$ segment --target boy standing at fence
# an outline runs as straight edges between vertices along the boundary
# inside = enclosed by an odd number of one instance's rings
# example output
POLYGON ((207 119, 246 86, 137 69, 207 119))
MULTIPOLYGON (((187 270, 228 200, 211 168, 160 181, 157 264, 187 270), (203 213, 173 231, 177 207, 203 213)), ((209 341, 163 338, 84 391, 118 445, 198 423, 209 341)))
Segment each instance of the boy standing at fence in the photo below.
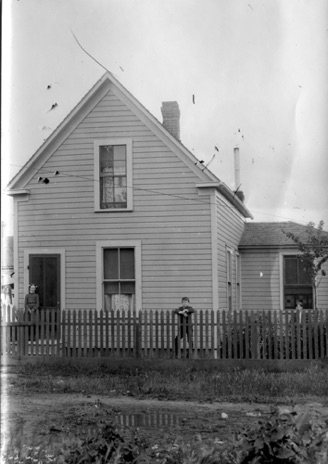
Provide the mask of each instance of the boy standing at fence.
POLYGON ((178 340, 180 336, 180 341, 186 334, 188 341, 189 347, 192 348, 192 329, 191 314, 194 313, 194 309, 190 305, 190 301, 189 297, 183 297, 181 301, 182 305, 173 312, 179 316, 179 332, 175 339, 175 353, 177 356, 178 350, 178 340))

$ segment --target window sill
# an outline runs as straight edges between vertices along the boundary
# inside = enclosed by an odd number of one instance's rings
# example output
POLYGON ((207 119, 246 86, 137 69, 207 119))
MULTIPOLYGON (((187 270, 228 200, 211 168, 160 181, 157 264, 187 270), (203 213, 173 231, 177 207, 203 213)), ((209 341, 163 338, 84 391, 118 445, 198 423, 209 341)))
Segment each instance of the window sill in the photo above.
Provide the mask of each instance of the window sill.
POLYGON ((125 212, 129 212, 133 211, 133 208, 116 208, 114 209, 95 209, 94 212, 97 213, 108 213, 125 212))

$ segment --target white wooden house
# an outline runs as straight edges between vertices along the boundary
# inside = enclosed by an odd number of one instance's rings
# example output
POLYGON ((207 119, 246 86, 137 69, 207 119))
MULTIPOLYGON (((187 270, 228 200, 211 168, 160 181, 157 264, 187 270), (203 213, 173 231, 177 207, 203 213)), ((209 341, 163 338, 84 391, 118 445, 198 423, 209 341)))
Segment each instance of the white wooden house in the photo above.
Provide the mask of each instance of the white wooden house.
POLYGON ((34 282, 38 287, 42 307, 68 309, 90 308, 101 309, 117 308, 152 309, 175 308, 183 296, 189 296, 194 308, 241 308, 241 279, 238 246, 244 231, 246 218, 253 218, 239 197, 211 172, 198 163, 196 158, 179 140, 179 109, 176 102, 165 102, 162 107, 163 125, 148 112, 110 73, 106 73, 44 143, 9 184, 9 194, 14 198, 14 241, 16 305, 22 307, 29 283, 34 282))
MULTIPOLYGON (((300 253, 297 245, 283 232, 290 232, 301 238, 303 242, 307 242, 306 226, 292 222, 272 222, 264 223, 255 222, 247 223, 239 245, 239 250, 241 258, 242 290, 242 309, 294 309, 299 301, 304 309, 313 308, 313 290, 311 282, 301 262, 297 257, 300 253)), ((318 276, 317 283, 317 305, 319 309, 328 309, 328 262, 324 262, 323 268, 326 272, 327 276, 318 276)), ((323 232, 324 237, 328 237, 328 232, 323 232)))

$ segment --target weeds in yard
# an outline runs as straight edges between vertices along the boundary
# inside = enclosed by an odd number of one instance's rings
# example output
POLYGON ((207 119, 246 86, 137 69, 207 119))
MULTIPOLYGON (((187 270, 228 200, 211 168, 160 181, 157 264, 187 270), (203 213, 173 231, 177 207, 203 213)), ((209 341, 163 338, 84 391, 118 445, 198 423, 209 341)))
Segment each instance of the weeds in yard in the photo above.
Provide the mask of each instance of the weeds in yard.
POLYGON ((65 367, 44 365, 20 367, 17 371, 20 375, 12 381, 13 386, 26 392, 53 393, 80 393, 117 396, 122 395, 128 395, 137 397, 162 398, 173 400, 219 401, 220 399, 241 401, 264 401, 268 398, 301 398, 305 396, 326 396, 328 380, 328 370, 316 367, 300 372, 269 372, 265 370, 236 369, 224 372, 218 370, 214 368, 203 370, 187 365, 179 368, 155 369, 150 369, 145 365, 140 364, 135 367, 128 368, 123 365, 118 367, 100 366, 82 369, 72 366, 65 367))
POLYGON ((326 464, 328 460, 328 424, 320 415, 319 411, 307 411, 298 413, 292 409, 283 411, 275 411, 268 421, 260 421, 257 426, 242 431, 225 443, 218 438, 204 444, 200 435, 190 443, 178 438, 174 443, 167 443, 160 447, 155 444, 151 444, 140 438, 137 432, 127 440, 114 425, 109 424, 99 430, 97 435, 88 436, 84 439, 77 438, 70 441, 66 438, 55 448, 44 443, 30 446, 20 446, 18 441, 12 442, 13 447, 3 458, 5 463, 12 464, 52 463, 65 464, 77 464, 86 463, 103 464, 107 463, 120 464, 128 462, 138 464, 160 463, 165 464, 273 464, 279 462, 283 464, 326 464))

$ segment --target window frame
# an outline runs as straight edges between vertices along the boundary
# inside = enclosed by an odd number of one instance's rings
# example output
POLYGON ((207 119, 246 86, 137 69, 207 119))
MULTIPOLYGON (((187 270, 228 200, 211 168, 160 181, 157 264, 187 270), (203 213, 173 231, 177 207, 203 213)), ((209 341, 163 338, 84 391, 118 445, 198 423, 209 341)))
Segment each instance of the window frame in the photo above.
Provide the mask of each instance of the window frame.
POLYGON ((141 276, 141 240, 108 240, 106 241, 97 241, 96 244, 96 306, 98 311, 104 308, 103 280, 104 272, 103 250, 109 248, 134 248, 135 272, 135 309, 138 313, 142 309, 141 276))
MULTIPOLYGON (((280 307, 283 311, 285 308, 285 268, 284 270, 285 262, 285 257, 297 257, 301 255, 303 253, 295 251, 285 252, 281 252, 279 258, 280 256, 280 307)), ((312 291, 312 302, 313 300, 313 288, 311 284, 309 284, 308 287, 311 287, 312 291)))
POLYGON ((132 161, 132 139, 126 138, 102 138, 94 140, 94 208, 95 212, 107 213, 124 212, 133 210, 133 181, 132 170, 133 166, 132 161), (100 161, 100 154, 99 152, 100 146, 109 145, 115 146, 122 145, 126 145, 126 173, 127 195, 127 208, 105 208, 107 209, 100 208, 100 175, 99 171, 100 161))

